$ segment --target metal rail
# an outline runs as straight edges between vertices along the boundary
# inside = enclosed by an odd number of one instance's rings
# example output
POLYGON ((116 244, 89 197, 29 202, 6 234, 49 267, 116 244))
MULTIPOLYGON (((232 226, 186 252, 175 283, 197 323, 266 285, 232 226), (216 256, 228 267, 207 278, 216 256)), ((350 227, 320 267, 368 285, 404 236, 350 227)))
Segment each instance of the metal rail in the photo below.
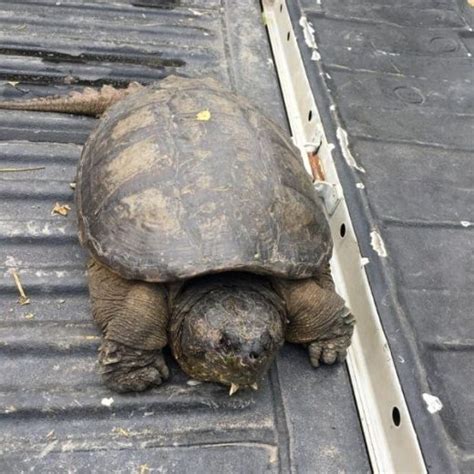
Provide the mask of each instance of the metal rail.
MULTIPOLYGON (((331 154, 334 144, 328 143, 302 60, 295 35, 304 35, 305 42, 312 50, 312 57, 316 62, 320 58, 312 27, 303 16, 300 20, 301 31, 294 32, 285 1, 262 0, 263 14, 267 27, 294 141, 301 151, 307 170, 321 179, 321 174, 325 181, 317 181, 316 185, 324 199, 334 241, 334 253, 331 265, 338 292, 344 297, 357 319, 356 329, 347 362, 361 422, 373 470, 382 473, 425 473, 426 468, 416 435, 397 375, 391 352, 380 321, 364 267, 371 263, 361 255, 341 186, 331 154)), ((338 130, 340 152, 351 157, 344 135, 344 130, 338 130)), ((384 259, 383 242, 379 254, 384 259)), ((378 234, 373 237, 376 246, 378 234)))

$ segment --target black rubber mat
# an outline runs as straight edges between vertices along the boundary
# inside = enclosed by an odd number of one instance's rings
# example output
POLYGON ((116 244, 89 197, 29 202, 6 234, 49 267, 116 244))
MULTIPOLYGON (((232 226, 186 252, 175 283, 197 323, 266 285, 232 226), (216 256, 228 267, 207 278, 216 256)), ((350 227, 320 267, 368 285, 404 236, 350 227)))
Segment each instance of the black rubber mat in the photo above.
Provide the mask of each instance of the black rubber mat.
POLYGON ((474 136, 473 8, 463 0, 399 0, 392 2, 361 0, 303 0, 288 4, 307 70, 330 141, 337 145, 334 154, 363 255, 369 258, 367 271, 428 468, 433 472, 474 472, 474 323, 472 318, 474 251, 474 168, 473 164, 474 136), (313 25, 321 59, 315 61, 313 52, 306 46, 300 24, 303 16, 313 25), (358 169, 345 160, 340 144, 341 129, 347 132, 348 145, 358 169), (381 236, 387 255, 371 246, 371 234, 374 230, 381 236))
MULTIPOLYGON (((0 173, 0 309, 0 472, 117 472, 145 474, 149 472, 317 472, 369 471, 369 464, 345 366, 312 370, 302 347, 286 347, 259 392, 240 392, 230 399, 225 388, 211 384, 192 384, 173 364, 171 381, 161 388, 139 395, 117 395, 104 388, 96 372, 95 361, 99 343, 98 332, 90 320, 85 271, 85 255, 77 243, 72 183, 83 143, 95 123, 95 119, 50 113, 0 111, 0 168, 41 168, 24 173, 0 173), (20 306, 12 274, 16 269, 31 304, 20 306), (50 215, 55 203, 72 206, 68 216, 50 215)), ((247 96, 283 126, 287 125, 259 6, 254 0, 229 2, 214 0, 152 1, 93 2, 32 0, 0 3, 0 96, 11 99, 61 93, 88 85, 114 84, 123 85, 133 80, 149 83, 174 72, 190 76, 213 75, 228 84, 230 88, 247 96)))

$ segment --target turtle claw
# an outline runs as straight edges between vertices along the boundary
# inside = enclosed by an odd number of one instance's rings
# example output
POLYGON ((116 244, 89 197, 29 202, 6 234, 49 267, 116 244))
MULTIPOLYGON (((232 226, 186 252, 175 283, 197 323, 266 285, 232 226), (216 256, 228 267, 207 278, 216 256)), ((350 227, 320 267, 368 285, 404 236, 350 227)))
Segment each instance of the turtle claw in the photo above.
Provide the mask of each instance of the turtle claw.
POLYGON ((236 393, 239 389, 240 388, 239 385, 232 383, 230 387, 229 394, 229 396, 231 396, 236 393))
POLYGON ((155 360, 154 364, 155 368, 159 371, 160 375, 164 381, 168 380, 170 376, 170 372, 168 367, 164 359, 164 357, 160 352, 160 354, 155 360))
POLYGON ((343 362, 347 355, 347 348, 350 344, 350 337, 342 336, 334 339, 322 341, 317 341, 309 344, 308 349, 310 361, 313 367, 320 367, 321 362, 327 365, 332 365, 336 362, 343 362))
POLYGON ((161 384, 168 379, 170 374, 161 350, 149 351, 141 350, 137 350, 121 344, 109 341, 105 341, 100 348, 99 361, 101 367, 100 371, 105 384, 112 390, 120 393, 129 392, 140 392, 161 384))
POLYGON ((342 362, 346 359, 347 353, 347 349, 350 345, 354 326, 354 318, 349 314, 342 317, 342 324, 340 324, 333 330, 330 338, 314 341, 308 345, 308 351, 311 364, 315 367, 319 367, 321 362, 328 365, 331 365, 337 362, 342 362))

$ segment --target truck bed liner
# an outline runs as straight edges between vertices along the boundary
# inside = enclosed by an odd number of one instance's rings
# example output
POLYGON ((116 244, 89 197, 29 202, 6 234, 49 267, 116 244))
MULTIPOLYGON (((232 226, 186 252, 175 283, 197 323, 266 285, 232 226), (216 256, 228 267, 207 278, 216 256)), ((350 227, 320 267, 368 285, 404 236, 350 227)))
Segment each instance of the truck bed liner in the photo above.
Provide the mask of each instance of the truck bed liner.
MULTIPOLYGON (((230 398, 224 388, 213 384, 194 385, 172 364, 172 380, 161 388, 137 395, 117 395, 104 388, 96 372, 95 361, 99 341, 98 332, 91 320, 85 276, 86 255, 77 242, 72 183, 81 147, 95 123, 95 119, 50 113, 0 111, 0 156, 2 168, 45 167, 36 171, 0 174, 0 263, 2 274, 0 285, 0 422, 0 471, 5 472, 191 472, 303 472, 368 471, 370 467, 346 367, 311 369, 303 348, 287 345, 258 393, 246 391, 230 398), (31 303, 20 307, 18 293, 11 274, 16 269, 31 303), (66 217, 50 214, 56 202, 73 207, 66 217)), ((115 84, 124 85, 133 80, 148 84, 174 72, 191 76, 213 75, 256 103, 264 112, 287 128, 287 123, 259 5, 252 0, 238 2, 191 0, 165 2, 169 8, 156 8, 157 1, 118 2, 56 1, 0 1, 0 94, 4 99, 25 98, 61 93, 87 85, 115 84)))
POLYGON ((474 402, 474 325, 472 319, 474 249, 473 228, 474 191, 473 154, 473 43, 474 11, 469 2, 450 0, 399 0, 392 2, 365 0, 300 0, 287 3, 313 93, 316 98, 326 133, 336 146, 333 153, 362 254, 369 261, 366 270, 427 467, 430 472, 472 472, 474 468, 474 435, 472 410, 474 402), (314 50, 307 47, 301 26, 302 17, 313 26, 319 57, 315 61, 314 50), (347 162, 342 151, 338 126, 347 132, 347 144, 357 165, 347 162), (370 234, 377 231, 387 254, 374 247, 370 234))

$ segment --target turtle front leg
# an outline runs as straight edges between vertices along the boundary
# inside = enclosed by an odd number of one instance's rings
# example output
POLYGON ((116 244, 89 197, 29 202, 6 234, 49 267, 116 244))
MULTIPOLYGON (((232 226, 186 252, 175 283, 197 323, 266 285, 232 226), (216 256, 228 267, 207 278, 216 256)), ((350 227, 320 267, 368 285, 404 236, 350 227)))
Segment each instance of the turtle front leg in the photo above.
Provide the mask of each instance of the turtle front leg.
POLYGON ((288 342, 304 344, 308 347, 310 362, 314 367, 318 367, 320 363, 331 364, 337 361, 341 362, 345 360, 353 332, 355 320, 346 306, 344 300, 334 291, 334 284, 330 272, 329 265, 318 277, 301 280, 285 280, 281 279, 275 280, 275 285, 286 301, 289 323, 287 327, 286 338, 288 342))
POLYGON ((124 279, 92 260, 88 266, 89 286, 93 317, 103 333, 103 340, 99 352, 100 370, 105 384, 111 389, 117 392, 141 391, 159 385, 169 377, 169 371, 161 351, 167 344, 168 309, 165 290, 161 285, 124 279))

